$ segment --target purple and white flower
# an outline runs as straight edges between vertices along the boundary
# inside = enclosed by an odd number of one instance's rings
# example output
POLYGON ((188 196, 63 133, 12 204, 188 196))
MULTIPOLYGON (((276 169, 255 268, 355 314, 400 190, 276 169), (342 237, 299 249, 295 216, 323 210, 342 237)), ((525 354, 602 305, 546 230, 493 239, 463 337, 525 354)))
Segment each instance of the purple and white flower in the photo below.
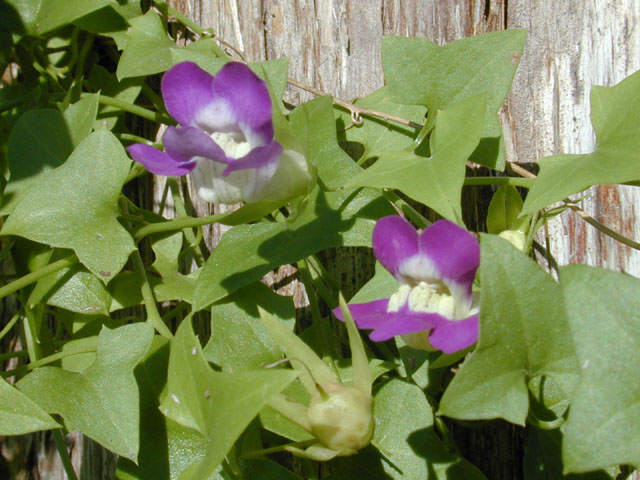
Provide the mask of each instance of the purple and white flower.
POLYGON ((278 201, 304 193, 312 179, 307 161, 301 153, 291 150, 285 150, 275 138, 272 117, 272 105, 266 83, 254 74, 246 65, 234 62, 227 63, 214 77, 192 62, 184 62, 174 66, 163 76, 161 90, 167 110, 178 123, 179 127, 168 127, 163 137, 164 152, 144 144, 134 144, 127 148, 132 157, 154 174, 172 176, 191 174, 198 196, 209 202, 230 204, 239 202, 278 201))
MULTIPOLYGON (((400 282, 399 290, 389 298, 348 306, 358 328, 374 330, 369 337, 375 341, 384 341, 398 335, 412 348, 428 350, 437 349, 449 354, 468 347, 476 342, 478 335, 478 309, 472 293, 472 286, 479 263, 480 251, 478 241, 466 230, 447 220, 438 221, 419 233, 409 222, 398 216, 390 216, 378 220, 373 233, 373 248, 378 261, 400 282)), ((338 318, 342 318, 339 308, 332 311, 338 318)))

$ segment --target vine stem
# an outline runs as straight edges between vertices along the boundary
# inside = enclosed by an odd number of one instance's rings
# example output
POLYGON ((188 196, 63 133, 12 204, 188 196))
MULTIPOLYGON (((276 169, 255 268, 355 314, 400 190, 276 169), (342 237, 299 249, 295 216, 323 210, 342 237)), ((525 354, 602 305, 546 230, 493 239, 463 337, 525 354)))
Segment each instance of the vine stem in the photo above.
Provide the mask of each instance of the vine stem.
POLYGON ((67 449, 65 444, 61 429, 53 429, 52 432, 55 444, 61 459, 62 464, 66 474, 69 480, 79 480, 73 468, 71 460, 67 449))
POLYGON ((151 286, 148 280, 145 269, 139 250, 136 249, 132 255, 133 265, 140 279, 141 285, 141 291, 147 314, 147 321, 149 321, 159 333, 169 339, 173 338, 172 333, 162 319, 156 305, 156 300, 151 286))
MULTIPOLYGON (((377 117, 385 120, 390 121, 419 130, 423 128, 423 125, 417 123, 391 114, 361 107, 337 97, 333 97, 334 104, 350 111, 354 116, 363 115, 377 117)), ((314 94, 318 96, 326 95, 326 93, 320 90, 310 86, 289 77, 286 82, 296 87, 314 94)))
POLYGON ((55 272, 64 268, 69 267, 79 262, 75 254, 72 254, 48 265, 40 269, 23 276, 6 285, 0 287, 0 299, 43 278, 55 272))
MULTIPOLYGON (((581 208, 568 198, 562 200, 565 205, 579 216, 583 220, 604 234, 625 245, 637 250, 640 250, 640 243, 630 239, 622 235, 603 224, 588 214, 581 208)), ((510 169, 515 173, 529 179, 537 179, 536 175, 517 164, 512 162, 507 162, 510 169)))

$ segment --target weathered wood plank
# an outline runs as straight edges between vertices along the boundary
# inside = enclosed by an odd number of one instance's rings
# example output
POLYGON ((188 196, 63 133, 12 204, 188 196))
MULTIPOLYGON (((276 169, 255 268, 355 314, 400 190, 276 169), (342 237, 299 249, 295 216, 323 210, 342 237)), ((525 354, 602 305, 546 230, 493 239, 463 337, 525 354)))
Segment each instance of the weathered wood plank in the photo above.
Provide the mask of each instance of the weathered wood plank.
MULTIPOLYGON (((509 99, 505 117, 508 160, 524 162, 535 161, 543 156, 567 153, 588 153, 594 149, 595 138, 589 117, 590 110, 589 93, 592 85, 612 86, 640 68, 640 32, 636 26, 640 17, 640 2, 633 0, 598 2, 574 0, 560 2, 515 0, 509 2, 507 24, 508 28, 529 28, 527 45, 509 99)), ((550 236, 553 253, 559 264, 584 263, 627 272, 640 277, 640 253, 607 237, 585 223, 574 214, 566 212, 550 224, 550 236)), ((581 204, 586 211, 604 224, 630 238, 640 239, 640 230, 636 206, 640 200, 640 192, 636 187, 607 186, 590 189, 588 197, 581 204)))

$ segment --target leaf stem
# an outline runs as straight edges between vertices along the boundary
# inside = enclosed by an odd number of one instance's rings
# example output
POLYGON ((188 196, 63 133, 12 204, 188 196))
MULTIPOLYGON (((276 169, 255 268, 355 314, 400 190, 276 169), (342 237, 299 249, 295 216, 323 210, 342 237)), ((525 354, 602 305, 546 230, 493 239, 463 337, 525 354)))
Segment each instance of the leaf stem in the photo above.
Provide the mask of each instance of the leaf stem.
POLYGON ((505 177, 488 177, 466 177, 464 181, 464 186, 485 185, 510 185, 518 187, 530 188, 537 181, 533 178, 505 177))
POLYGON ((155 223, 147 225, 139 229, 134 235, 135 241, 139 241, 146 236, 156 233, 167 232, 206 225, 218 222, 228 214, 224 213, 214 215, 202 217, 184 217, 178 218, 164 222, 155 223))
POLYGON ((118 108, 124 111, 141 117, 156 123, 161 123, 169 125, 175 125, 175 121, 169 117, 162 114, 116 98, 107 96, 100 94, 98 102, 101 104, 118 108))
POLYGON ((57 449, 60 456, 61 461, 66 474, 69 480, 79 480, 73 468, 71 460, 60 429, 53 429, 52 432, 55 444, 57 449))
POLYGON ((153 290, 148 280, 145 269, 139 250, 135 250, 132 255, 134 267, 140 279, 141 291, 147 314, 147 321, 149 321, 159 333, 169 339, 173 338, 173 335, 167 326, 163 321, 158 310, 153 290))
POLYGON ((401 211, 420 228, 423 229, 427 227, 432 223, 407 202, 391 190, 387 190, 383 189, 382 192, 384 197, 399 210, 401 211))
POLYGON ((42 358, 8 371, 2 372, 0 374, 3 378, 6 378, 22 374, 32 370, 49 364, 73 355, 91 353, 95 353, 96 349, 83 349, 85 350, 69 351, 62 351, 42 358))
POLYGON ((6 285, 0 287, 0 299, 43 278, 57 271, 75 264, 79 261, 74 253, 40 269, 23 276, 6 285))
POLYGON ((0 333, 0 340, 10 331, 20 318, 20 314, 16 313, 9 321, 5 326, 0 333))
MULTIPOLYGON (((180 194, 176 177, 170 177, 166 179, 171 192, 175 210, 177 214, 178 218, 190 217, 187 213, 185 206, 180 195, 180 194)), ((197 266, 200 267, 204 264, 204 258, 199 248, 200 241, 191 228, 183 228, 183 233, 189 244, 192 249, 192 255, 197 266)))

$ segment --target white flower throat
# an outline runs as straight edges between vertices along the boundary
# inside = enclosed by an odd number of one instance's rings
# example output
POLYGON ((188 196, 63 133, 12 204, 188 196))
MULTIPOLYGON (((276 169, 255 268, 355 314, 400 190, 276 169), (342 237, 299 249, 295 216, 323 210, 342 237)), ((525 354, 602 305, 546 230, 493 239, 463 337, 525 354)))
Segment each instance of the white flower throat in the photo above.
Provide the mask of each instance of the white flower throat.
POLYGON ((466 302, 456 302, 449 289, 446 285, 440 282, 436 283, 429 283, 421 280, 416 286, 412 287, 409 285, 401 285, 397 292, 390 297, 387 309, 387 312, 397 312, 406 304, 411 312, 436 313, 452 320, 462 320, 470 315, 470 309, 466 302))
POLYGON ((243 157, 251 151, 251 145, 245 140, 236 139, 233 135, 227 133, 215 132, 210 135, 211 139, 220 147, 229 158, 236 159, 243 157))

